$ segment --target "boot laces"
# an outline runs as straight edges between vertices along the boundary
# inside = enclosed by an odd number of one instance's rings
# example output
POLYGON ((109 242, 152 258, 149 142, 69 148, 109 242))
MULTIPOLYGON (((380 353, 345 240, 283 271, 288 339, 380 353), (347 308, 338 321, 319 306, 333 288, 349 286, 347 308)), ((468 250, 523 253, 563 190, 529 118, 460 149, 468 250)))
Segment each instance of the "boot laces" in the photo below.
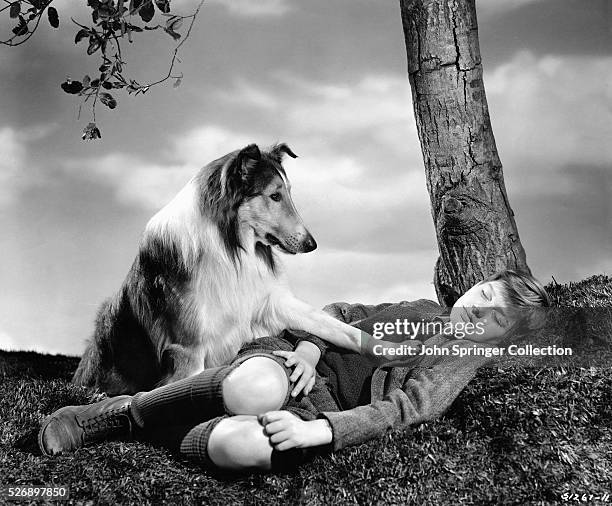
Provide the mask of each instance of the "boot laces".
POLYGON ((103 436, 107 437, 114 434, 120 434, 125 432, 126 427, 131 434, 131 424, 126 407, 122 407, 112 409, 94 416, 85 420, 80 424, 83 429, 83 441, 96 440, 103 436))

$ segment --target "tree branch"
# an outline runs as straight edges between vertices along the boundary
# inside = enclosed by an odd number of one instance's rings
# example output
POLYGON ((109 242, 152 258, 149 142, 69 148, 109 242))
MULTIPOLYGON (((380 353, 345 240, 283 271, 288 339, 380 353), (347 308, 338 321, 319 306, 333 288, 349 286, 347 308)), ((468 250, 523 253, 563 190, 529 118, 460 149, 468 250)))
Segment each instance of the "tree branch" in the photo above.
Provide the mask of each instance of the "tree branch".
MULTIPOLYGON (((93 25, 88 26, 71 19, 79 27, 75 39, 76 45, 84 40, 88 40, 87 55, 99 54, 101 59, 98 77, 91 78, 86 75, 82 81, 67 79, 62 85, 62 89, 67 93, 80 96, 79 117, 83 104, 93 97, 92 110, 93 123, 89 124, 84 131, 85 137, 91 138, 88 133, 95 129, 99 138, 99 131, 95 125, 96 107, 98 100, 111 109, 117 107, 117 101, 108 90, 121 89, 135 95, 146 93, 153 86, 159 85, 170 79, 176 79, 175 86, 178 86, 183 75, 176 72, 176 66, 180 61, 180 51, 191 34, 196 20, 206 0, 199 0, 193 13, 186 15, 178 15, 170 12, 170 0, 133 0, 129 3, 132 10, 125 6, 125 0, 88 0, 87 4, 92 12, 93 25), (125 61, 123 61, 121 38, 126 37, 131 43, 133 34, 145 31, 154 31, 161 29, 175 40, 181 39, 176 45, 172 53, 167 72, 163 77, 143 85, 124 74, 125 61), (147 24, 156 16, 156 12, 166 17, 165 23, 153 25, 147 24), (184 36, 177 32, 182 22, 188 18, 190 21, 184 36), (143 21, 144 26, 137 23, 137 16, 143 21)), ((53 7, 53 12, 48 8, 54 0, 2 0, 6 5, 0 8, 0 14, 10 8, 10 17, 17 23, 13 29, 14 35, 0 43, 12 47, 24 44, 34 35, 46 10, 49 14, 49 22, 55 28, 59 27, 57 12, 53 7)))

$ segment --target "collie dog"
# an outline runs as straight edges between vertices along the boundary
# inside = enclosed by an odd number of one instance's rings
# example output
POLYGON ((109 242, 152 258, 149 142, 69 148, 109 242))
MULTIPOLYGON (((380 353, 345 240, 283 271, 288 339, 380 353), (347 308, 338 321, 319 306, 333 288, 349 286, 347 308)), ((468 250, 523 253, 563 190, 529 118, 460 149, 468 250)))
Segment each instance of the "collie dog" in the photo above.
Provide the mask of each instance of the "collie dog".
POLYGON ((137 256, 119 292, 103 304, 98 313, 94 336, 89 342, 73 379, 78 384, 99 389, 113 395, 145 391, 229 362, 244 343, 259 337, 278 334, 285 329, 303 330, 343 347, 359 352, 361 340, 360 331, 297 299, 289 289, 278 252, 293 254, 313 251, 318 246, 305 226, 291 199, 289 182, 281 163, 284 155, 297 157, 284 142, 262 152, 254 143, 209 163, 163 208, 146 225, 137 256))

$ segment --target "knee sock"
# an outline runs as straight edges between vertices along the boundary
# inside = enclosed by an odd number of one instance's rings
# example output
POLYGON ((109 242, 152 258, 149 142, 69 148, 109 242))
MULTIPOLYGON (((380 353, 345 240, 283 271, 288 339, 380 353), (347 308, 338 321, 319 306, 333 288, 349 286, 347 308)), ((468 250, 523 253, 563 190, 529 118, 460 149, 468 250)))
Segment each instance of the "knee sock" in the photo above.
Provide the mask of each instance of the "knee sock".
MULTIPOLYGON (((185 434, 180 444, 180 454, 185 457, 192 459, 210 469, 217 469, 216 465, 211 459, 208 453, 208 443, 212 432, 219 422, 227 418, 229 415, 223 415, 200 424, 194 427, 185 434)), ((302 464, 308 462, 314 458, 314 456, 322 452, 321 448, 294 448, 286 451, 280 451, 273 449, 271 455, 271 471, 280 473, 293 471, 302 464)))
POLYGON ((199 374, 155 389, 149 392, 141 392, 136 394, 131 402, 130 411, 132 417, 140 429, 149 429, 157 427, 165 427, 178 426, 205 421, 225 413, 222 391, 222 381, 236 366, 223 366, 205 370, 199 374))
POLYGON ((211 469, 216 467, 208 455, 208 443, 211 433, 218 423, 228 416, 224 415, 212 419, 206 422, 200 424, 194 427, 185 435, 180 443, 180 454, 194 460, 211 469))

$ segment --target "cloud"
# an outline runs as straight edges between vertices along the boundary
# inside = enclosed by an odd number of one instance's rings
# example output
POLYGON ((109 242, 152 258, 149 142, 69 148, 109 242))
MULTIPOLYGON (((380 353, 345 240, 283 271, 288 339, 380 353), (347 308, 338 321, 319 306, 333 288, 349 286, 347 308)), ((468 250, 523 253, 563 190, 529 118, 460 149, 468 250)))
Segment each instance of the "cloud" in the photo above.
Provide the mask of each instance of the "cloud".
POLYGON ((551 193, 566 195, 575 191, 575 179, 564 170, 569 166, 586 167, 610 167, 612 160, 612 144, 601 139, 612 139, 612 110, 609 105, 612 101, 612 57, 578 57, 544 56, 538 58, 526 51, 518 54, 510 61, 484 77, 494 130, 507 179, 513 180, 513 186, 523 193, 551 193))
POLYGON ((255 1, 251 0, 209 0, 209 3, 213 3, 224 6, 230 13, 237 16, 252 17, 279 17, 284 15, 292 9, 287 0, 259 0, 255 1))
POLYGON ((280 82, 286 85, 295 96, 296 102, 289 102, 290 118, 295 122, 301 124, 306 128, 319 127, 325 131, 338 132, 342 130, 353 130, 375 127, 384 124, 402 122, 412 118, 410 89, 407 77, 383 76, 366 74, 356 82, 321 83, 311 81, 285 74, 279 77, 280 82))
POLYGON ((598 178, 593 176, 594 171, 590 170, 587 177, 576 174, 574 194, 567 195, 562 198, 552 194, 541 193, 536 195, 528 194, 511 196, 511 201, 517 210, 516 219, 522 242, 527 253, 527 260, 534 274, 543 281, 550 281, 551 275, 561 282, 579 279, 604 272, 610 273, 612 254, 612 208, 610 207, 612 186, 605 187, 598 178))
POLYGON ((428 251, 377 252, 345 251, 329 250, 324 244, 316 252, 286 258, 290 282, 295 294, 304 300, 318 307, 337 301, 369 303, 393 302, 423 298, 436 299, 432 281, 436 256, 428 251))
POLYGON ((429 206, 424 177, 423 162, 414 119, 408 79, 401 77, 366 74, 354 82, 328 82, 308 80, 286 72, 275 74, 270 82, 262 83, 238 81, 216 96, 238 112, 251 108, 257 110, 260 116, 268 119, 269 138, 281 138, 288 141, 300 157, 297 161, 287 160, 290 176, 296 190, 308 196, 307 202, 314 202, 326 208, 336 205, 347 209, 345 215, 364 214, 381 202, 393 203, 402 202, 411 207, 429 206))
POLYGON ((254 137, 242 132, 225 128, 215 125, 203 125, 182 133, 171 140, 171 145, 167 152, 167 157, 195 167, 199 167, 232 151, 253 142, 254 137))
POLYGON ((487 0, 484 2, 477 2, 477 14, 479 18, 484 20, 489 17, 503 14, 513 10, 516 10, 529 4, 542 3, 544 0, 515 0, 511 1, 503 0, 487 0))
POLYGON ((404 157, 408 154, 410 162, 419 166, 421 161, 408 79, 403 76, 365 74, 355 82, 331 82, 311 81, 287 72, 278 72, 273 81, 267 85, 236 80, 231 88, 219 92, 216 96, 234 108, 254 107, 267 114, 280 116, 291 133, 300 139, 315 138, 326 143, 352 135, 366 135, 374 142, 379 152, 383 149, 392 150, 404 157))
MULTIPOLYGON (((84 159, 66 159, 62 161, 62 170, 70 174, 83 174, 83 167, 87 167, 86 176, 106 185, 110 184, 115 189, 118 201, 127 204, 135 204, 150 210, 157 210, 171 200, 178 192, 198 171, 204 165, 236 149, 247 145, 262 136, 245 134, 214 125, 204 125, 172 137, 166 147, 160 149, 160 155, 155 161, 127 153, 115 152, 98 158, 84 159)), ((265 147, 266 141, 259 144, 265 147)))
POLYGON ((0 208, 10 205, 17 196, 19 188, 23 184, 25 176, 25 147, 16 130, 9 127, 0 128, 0 155, 0 208))
POLYGON ((38 182, 41 178, 41 173, 38 168, 28 157, 29 151, 33 143, 44 139, 57 129, 57 123, 35 124, 29 127, 19 129, 7 126, 0 128, 0 209, 5 208, 14 203, 24 189, 38 182))
POLYGON ((234 82, 233 86, 228 89, 221 89, 216 92, 216 97, 229 105, 241 107, 253 107, 260 110, 276 112, 281 109, 282 103, 277 94, 274 94, 240 78, 236 78, 234 82))
POLYGON ((153 160, 122 152, 114 152, 101 157, 85 159, 65 159, 60 161, 60 169, 65 173, 88 178, 105 185, 109 185, 114 188, 117 200, 124 204, 135 205, 151 211, 159 209, 171 200, 178 192, 197 172, 205 164, 243 145, 248 144, 247 138, 218 126, 202 126, 172 138, 166 148, 160 147, 160 156, 153 160), (82 167, 87 167, 85 173, 82 167))
POLYGON ((11 351, 20 349, 19 343, 7 333, 1 330, 0 331, 0 350, 11 351))

